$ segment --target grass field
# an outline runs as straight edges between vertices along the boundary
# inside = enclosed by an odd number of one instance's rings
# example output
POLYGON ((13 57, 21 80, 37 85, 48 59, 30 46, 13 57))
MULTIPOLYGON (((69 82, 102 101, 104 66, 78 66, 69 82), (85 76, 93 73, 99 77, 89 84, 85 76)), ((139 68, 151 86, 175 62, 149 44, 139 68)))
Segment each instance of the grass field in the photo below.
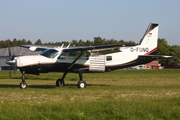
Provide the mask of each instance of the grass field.
POLYGON ((180 119, 180 70, 167 70, 120 70, 107 73, 103 73, 83 74, 84 79, 87 83, 87 87, 84 89, 78 89, 76 85, 78 81, 78 74, 68 74, 65 80, 66 86, 59 88, 58 89, 55 85, 56 80, 63 74, 59 73, 54 73, 42 74, 39 76, 28 75, 26 81, 28 84, 28 89, 19 89, 19 86, 21 74, 19 72, 13 73, 10 80, 8 71, 0 71, 0 119, 4 120, 9 119, 20 120, 24 119, 29 120, 37 119, 50 120, 54 119, 73 120, 98 120, 96 119, 105 120, 171 120, 175 120, 180 119))

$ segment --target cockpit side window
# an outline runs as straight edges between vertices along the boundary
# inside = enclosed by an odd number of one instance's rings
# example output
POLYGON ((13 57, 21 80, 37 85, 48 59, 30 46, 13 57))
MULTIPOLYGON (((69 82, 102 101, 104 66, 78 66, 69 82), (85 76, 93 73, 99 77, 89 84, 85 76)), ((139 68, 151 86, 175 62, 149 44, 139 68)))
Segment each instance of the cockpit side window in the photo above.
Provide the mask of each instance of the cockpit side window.
POLYGON ((43 57, 51 58, 52 59, 58 55, 59 51, 52 49, 48 49, 44 51, 39 55, 45 56, 43 57))

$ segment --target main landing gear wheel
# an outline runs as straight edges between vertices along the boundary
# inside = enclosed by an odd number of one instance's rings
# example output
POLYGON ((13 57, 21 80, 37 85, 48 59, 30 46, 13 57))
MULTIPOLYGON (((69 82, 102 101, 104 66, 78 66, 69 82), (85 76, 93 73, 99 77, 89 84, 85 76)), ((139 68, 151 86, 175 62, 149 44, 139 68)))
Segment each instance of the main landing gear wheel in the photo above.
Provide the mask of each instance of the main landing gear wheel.
POLYGON ((59 87, 61 87, 65 85, 65 84, 64 80, 60 79, 59 78, 56 82, 56 86, 59 87))
POLYGON ((24 89, 27 88, 27 83, 25 82, 21 82, 19 85, 20 89, 24 89))
POLYGON ((83 80, 81 80, 77 83, 77 87, 80 88, 85 88, 86 86, 86 82, 83 80))

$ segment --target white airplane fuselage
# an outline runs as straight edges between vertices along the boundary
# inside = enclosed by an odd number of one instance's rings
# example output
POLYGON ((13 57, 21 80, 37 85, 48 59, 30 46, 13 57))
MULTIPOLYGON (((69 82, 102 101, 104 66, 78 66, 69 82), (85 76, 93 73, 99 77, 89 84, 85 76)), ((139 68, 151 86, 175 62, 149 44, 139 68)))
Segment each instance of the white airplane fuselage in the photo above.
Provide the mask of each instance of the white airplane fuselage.
MULTIPOLYGON (((64 72, 71 64, 77 56, 72 56, 68 53, 63 53, 61 52, 61 48, 56 48, 57 51, 59 51, 57 55, 53 58, 49 58, 41 55, 23 56, 17 57, 16 60, 16 66, 21 72, 25 71, 25 73, 29 73, 36 74, 47 72, 64 72), (59 57, 63 54, 65 56, 61 57, 59 57)), ((136 50, 139 47, 129 47, 129 52, 118 52, 104 55, 100 55, 101 57, 103 56, 104 57, 104 61, 103 61, 105 69, 102 71, 100 72, 104 72, 114 70, 137 65, 141 63, 147 63, 147 61, 151 61, 155 59, 142 59, 144 60, 138 59, 139 54, 143 55, 147 53, 147 52, 147 50, 141 51, 136 50), (132 49, 136 49, 134 50, 136 51, 132 51, 132 49)), ((81 69, 85 70, 82 72, 96 72, 99 70, 89 70, 89 65, 90 67, 91 63, 89 59, 91 56, 83 56, 82 54, 82 57, 78 59, 74 65, 67 71, 72 72, 73 72, 77 69, 81 69)), ((152 51, 148 51, 149 52, 151 53, 155 51, 154 50, 152 51)), ((100 56, 96 55, 98 56, 92 56, 98 58, 100 56)), ((96 62, 98 61, 93 61, 96 62)))

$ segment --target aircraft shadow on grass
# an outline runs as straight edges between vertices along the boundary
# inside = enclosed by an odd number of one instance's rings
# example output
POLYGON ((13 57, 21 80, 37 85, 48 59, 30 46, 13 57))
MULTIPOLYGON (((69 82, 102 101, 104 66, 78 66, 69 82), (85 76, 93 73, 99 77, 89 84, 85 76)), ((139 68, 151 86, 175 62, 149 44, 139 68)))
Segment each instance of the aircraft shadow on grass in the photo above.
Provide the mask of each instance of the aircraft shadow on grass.
MULTIPOLYGON (((74 88, 78 85, 74 84, 67 84, 63 87, 57 87, 54 85, 28 85, 29 88, 34 88, 45 89, 58 88, 62 88, 66 87, 70 88, 74 88)), ((15 84, 0 84, 0 88, 18 88, 19 86, 15 84)), ((109 86, 111 85, 99 84, 88 84, 88 87, 95 86, 109 86)))

